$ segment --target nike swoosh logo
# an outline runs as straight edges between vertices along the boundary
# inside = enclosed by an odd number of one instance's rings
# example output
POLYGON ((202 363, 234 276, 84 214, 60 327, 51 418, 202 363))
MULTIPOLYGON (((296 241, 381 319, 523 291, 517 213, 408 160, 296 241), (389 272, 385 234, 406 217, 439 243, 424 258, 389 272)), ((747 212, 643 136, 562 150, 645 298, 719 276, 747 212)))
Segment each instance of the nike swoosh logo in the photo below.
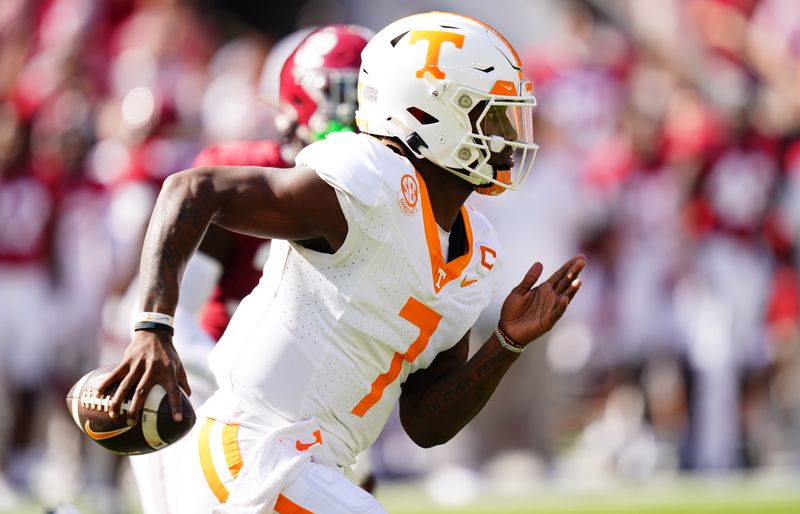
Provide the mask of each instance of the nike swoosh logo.
POLYGON ((461 288, 466 287, 478 281, 476 280, 478 279, 469 279, 466 277, 464 277, 461 282, 461 288))
POLYGON ((103 432, 97 432, 91 429, 89 422, 89 420, 87 420, 84 427, 87 435, 91 438, 95 440, 102 440, 114 437, 130 430, 132 427, 128 426, 115 430, 103 432))
POLYGON ((507 84, 500 84, 502 85, 500 86, 509 91, 513 90, 513 85, 507 84))

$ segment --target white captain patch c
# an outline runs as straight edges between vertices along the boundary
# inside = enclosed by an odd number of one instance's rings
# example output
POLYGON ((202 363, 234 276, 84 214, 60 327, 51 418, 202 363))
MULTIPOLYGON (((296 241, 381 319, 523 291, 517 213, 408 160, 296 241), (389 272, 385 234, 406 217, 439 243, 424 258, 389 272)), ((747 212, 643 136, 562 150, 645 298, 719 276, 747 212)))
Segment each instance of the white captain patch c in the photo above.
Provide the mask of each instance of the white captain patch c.
POLYGON ((398 194, 398 201, 403 212, 408 215, 414 215, 419 209, 419 186, 416 180, 416 178, 409 174, 402 175, 400 186, 401 191, 398 194))

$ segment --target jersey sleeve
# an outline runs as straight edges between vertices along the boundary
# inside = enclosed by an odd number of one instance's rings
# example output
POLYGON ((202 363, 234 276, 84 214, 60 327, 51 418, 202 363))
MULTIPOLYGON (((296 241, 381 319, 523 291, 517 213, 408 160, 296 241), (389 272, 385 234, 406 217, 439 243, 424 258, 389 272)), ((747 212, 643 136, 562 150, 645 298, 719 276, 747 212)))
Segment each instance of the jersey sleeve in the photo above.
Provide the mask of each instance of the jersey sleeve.
POLYGON ((350 220, 358 220, 386 201, 385 179, 380 170, 380 160, 367 136, 361 136, 349 133, 332 134, 322 141, 317 142, 305 148, 297 155, 296 164, 308 166, 336 190, 345 216, 350 220))

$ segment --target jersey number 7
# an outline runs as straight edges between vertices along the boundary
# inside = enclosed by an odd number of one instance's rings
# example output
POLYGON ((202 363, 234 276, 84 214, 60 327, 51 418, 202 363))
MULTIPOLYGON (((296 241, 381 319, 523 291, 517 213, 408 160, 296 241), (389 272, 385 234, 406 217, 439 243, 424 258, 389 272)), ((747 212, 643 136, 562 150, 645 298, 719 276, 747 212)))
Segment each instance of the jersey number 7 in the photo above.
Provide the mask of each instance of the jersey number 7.
POLYGON ((380 400, 386 387, 396 380, 400 373, 403 361, 412 362, 422 353, 427 346, 432 335, 438 326, 442 318, 440 314, 413 297, 409 297, 406 303, 399 313, 401 317, 419 328, 419 335, 403 354, 395 352, 388 370, 377 377, 373 382, 370 390, 351 411, 356 416, 363 417, 369 409, 380 400))

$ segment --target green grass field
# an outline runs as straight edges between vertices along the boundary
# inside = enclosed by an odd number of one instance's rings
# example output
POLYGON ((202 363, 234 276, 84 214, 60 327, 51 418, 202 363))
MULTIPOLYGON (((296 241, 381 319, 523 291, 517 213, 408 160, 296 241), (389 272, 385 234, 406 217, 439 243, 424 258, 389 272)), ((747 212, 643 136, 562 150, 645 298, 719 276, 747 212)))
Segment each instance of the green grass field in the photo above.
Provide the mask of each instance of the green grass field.
POLYGON ((385 488, 378 496, 391 514, 453 513, 468 514, 800 514, 800 479, 796 483, 770 484, 748 480, 732 480, 721 483, 691 480, 680 480, 667 483, 643 485, 639 487, 627 486, 601 492, 570 492, 544 489, 525 495, 504 495, 497 493, 484 494, 471 504, 457 507, 444 507, 433 503, 419 488, 398 485, 385 488))
POLYGON ((667 483, 619 487, 601 492, 569 492, 545 489, 529 494, 509 494, 487 493, 478 498, 471 504, 452 508, 434 504, 420 489, 408 486, 387 487, 378 496, 391 514, 414 514, 438 512, 449 512, 463 514, 716 514, 800 514, 800 480, 792 485, 767 484, 749 480, 727 480, 723 482, 680 480, 667 483))
POLYGON ((539 503, 534 498, 527 502, 480 502, 470 506, 455 508, 447 508, 422 502, 411 505, 402 503, 395 505, 385 502, 388 512, 395 514, 415 514, 445 512, 465 514, 683 514, 800 514, 800 500, 783 499, 754 502, 739 502, 734 498, 699 502, 689 499, 675 499, 659 504, 648 502, 631 502, 581 499, 539 503))
MULTIPOLYGON (((563 486, 554 487, 538 484, 537 490, 522 494, 518 493, 483 492, 470 504, 455 506, 444 506, 433 501, 418 483, 383 483, 376 495, 390 514, 425 514, 432 513, 471 514, 800 514, 800 477, 785 477, 780 482, 749 479, 727 479, 723 481, 688 479, 675 479, 659 482, 650 482, 641 486, 625 485, 591 492, 585 491, 565 490, 563 486)), ((0 510, 3 514, 44 514, 45 508, 30 501, 12 510, 0 510)), ((107 514, 91 508, 84 498, 76 503, 83 514, 107 514)), ((138 508, 132 507, 126 514, 138 514, 138 508)))

